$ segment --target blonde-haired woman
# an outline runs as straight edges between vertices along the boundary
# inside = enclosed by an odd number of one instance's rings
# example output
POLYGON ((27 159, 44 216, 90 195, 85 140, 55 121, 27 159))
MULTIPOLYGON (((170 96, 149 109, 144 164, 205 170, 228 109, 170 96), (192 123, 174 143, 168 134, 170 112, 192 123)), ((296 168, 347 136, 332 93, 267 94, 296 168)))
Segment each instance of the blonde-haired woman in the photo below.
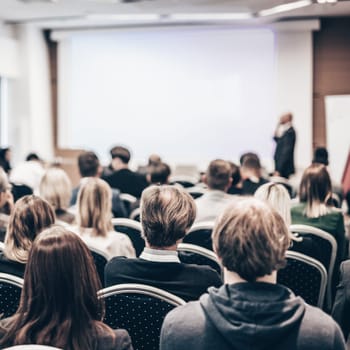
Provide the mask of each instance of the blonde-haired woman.
POLYGON ((37 235, 43 230, 54 224, 55 220, 55 215, 52 207, 46 200, 34 195, 28 195, 23 197, 16 202, 9 221, 9 226, 5 238, 5 244, 4 251, 0 253, 0 272, 16 275, 23 278, 25 267, 32 244, 37 235))
POLYGON ((72 187, 71 182, 68 176, 64 170, 57 167, 53 167, 48 169, 42 178, 40 184, 39 189, 41 197, 47 200, 53 207, 55 211, 57 221, 66 224, 71 224, 75 221, 75 216, 71 213, 67 211, 69 207, 70 200, 72 192, 72 187))
POLYGON ((77 205, 77 226, 72 229, 78 233, 88 246, 95 248, 105 253, 110 257, 118 256, 135 257, 135 251, 130 240, 126 235, 114 231, 111 221, 112 217, 111 204, 111 198, 112 194, 111 189, 106 182, 98 178, 86 178, 81 187, 78 194, 77 205))

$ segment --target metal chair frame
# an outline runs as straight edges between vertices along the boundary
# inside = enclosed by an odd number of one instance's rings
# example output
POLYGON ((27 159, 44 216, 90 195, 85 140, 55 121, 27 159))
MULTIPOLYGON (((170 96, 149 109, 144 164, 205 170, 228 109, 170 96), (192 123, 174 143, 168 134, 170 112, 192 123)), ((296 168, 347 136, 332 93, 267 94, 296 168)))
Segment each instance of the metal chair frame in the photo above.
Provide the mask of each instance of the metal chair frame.
POLYGON ((335 239, 332 235, 325 231, 308 225, 295 224, 290 226, 290 231, 293 233, 298 233, 302 235, 305 234, 309 234, 314 235, 323 239, 329 242, 331 246, 332 251, 328 268, 326 268, 327 274, 327 284, 326 297, 327 307, 330 308, 332 303, 332 281, 337 251, 337 243, 335 239))
POLYGON ((319 271, 321 278, 319 294, 317 303, 317 307, 322 308, 323 308, 326 291, 327 285, 327 272, 323 264, 317 260, 306 255, 298 252, 290 251, 288 250, 286 253, 286 258, 294 259, 309 265, 315 268, 319 271))

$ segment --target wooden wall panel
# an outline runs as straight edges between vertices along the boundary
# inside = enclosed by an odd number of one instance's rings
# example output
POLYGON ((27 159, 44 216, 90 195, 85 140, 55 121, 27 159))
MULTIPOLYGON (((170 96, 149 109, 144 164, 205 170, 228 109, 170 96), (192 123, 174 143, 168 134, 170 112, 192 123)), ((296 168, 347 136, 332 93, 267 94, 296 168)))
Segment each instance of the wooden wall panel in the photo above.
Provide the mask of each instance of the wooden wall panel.
POLYGON ((314 83, 313 92, 313 147, 322 146, 327 146, 326 134, 325 103, 325 96, 329 95, 350 94, 350 17, 335 17, 333 18, 325 18, 321 20, 321 30, 313 33, 314 56, 314 66, 313 79, 314 83))

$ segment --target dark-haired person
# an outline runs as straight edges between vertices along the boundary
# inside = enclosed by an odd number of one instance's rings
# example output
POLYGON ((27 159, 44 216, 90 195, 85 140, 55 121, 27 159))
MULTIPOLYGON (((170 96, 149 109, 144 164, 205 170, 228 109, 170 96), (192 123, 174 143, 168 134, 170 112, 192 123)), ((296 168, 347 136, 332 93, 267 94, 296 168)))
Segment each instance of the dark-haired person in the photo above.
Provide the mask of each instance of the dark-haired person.
MULTIPOLYGON (((78 166, 81 177, 81 183, 86 181, 86 179, 91 177, 95 178, 99 178, 101 174, 102 170, 99 159, 95 153, 90 151, 86 151, 81 153, 78 157, 78 166)), ((114 217, 127 217, 127 211, 122 200, 120 198, 120 191, 117 189, 112 189, 112 212, 114 217)), ((72 190, 72 195, 70 201, 70 205, 72 206, 76 205, 78 193, 81 185, 80 185, 72 190)))
POLYGON ((160 185, 169 184, 169 178, 171 174, 171 170, 168 164, 161 162, 158 164, 154 164, 150 169, 149 177, 150 175, 150 182, 151 184, 160 185))
POLYGON ((231 174, 232 182, 230 187, 227 192, 228 194, 237 195, 241 195, 242 193, 242 180, 240 172, 240 167, 237 165, 231 162, 229 162, 231 169, 231 174))
POLYGON ((105 270, 105 286, 123 283, 140 283, 160 288, 176 295, 187 301, 197 299, 211 286, 220 286, 222 282, 216 271, 208 267, 181 263, 177 253, 177 246, 193 223, 196 211, 193 199, 185 190, 174 186, 165 185, 161 186, 152 186, 144 190, 141 199, 141 220, 146 246, 139 258, 134 259, 114 258, 107 263, 105 270))
POLYGON ((243 162, 241 166, 241 176, 243 181, 242 184, 242 195, 254 195, 255 191, 262 185, 268 182, 265 178, 262 177, 262 171, 259 157, 256 154, 250 153, 243 158, 243 162))
POLYGON ((125 329, 113 330, 101 322, 104 311, 103 301, 97 297, 97 292, 101 287, 93 259, 88 249, 78 236, 62 227, 57 226, 46 230, 36 239, 30 252, 24 278, 24 284, 21 296, 20 306, 14 316, 1 321, 0 340, 0 347, 3 348, 15 345, 30 344, 46 345, 68 350, 128 350, 132 349, 130 338, 125 329))
POLYGON ((41 231, 49 227, 55 223, 55 214, 53 209, 47 201, 35 195, 29 195, 21 198, 15 203, 14 208, 10 217, 8 229, 6 233, 4 251, 0 253, 0 272, 12 274, 23 278, 23 276, 29 253, 34 240, 41 231))
POLYGON ((306 304, 301 297, 296 297, 290 289, 276 283, 277 270, 285 265, 285 254, 290 242, 289 232, 282 217, 268 204, 256 199, 250 198, 233 202, 218 220, 214 229, 213 236, 214 249, 224 267, 225 285, 218 289, 214 288, 209 289, 209 293, 202 296, 199 300, 177 308, 172 311, 166 316, 161 333, 160 350, 180 350, 184 349, 199 350, 219 349, 224 350, 238 349, 243 350, 287 350, 345 350, 344 340, 338 325, 320 309, 306 304))
POLYGON ((274 135, 274 141, 276 142, 276 146, 274 154, 275 170, 275 175, 287 178, 295 172, 294 161, 294 151, 296 140, 296 133, 294 128, 292 124, 293 116, 291 113, 286 113, 280 117, 280 119, 274 135))
POLYGON ((343 260, 345 253, 345 235, 344 218, 341 210, 334 208, 331 201, 332 191, 330 176, 325 165, 317 163, 310 166, 304 171, 300 185, 299 194, 300 204, 291 208, 292 224, 301 224, 313 226, 323 230, 329 233, 336 239, 338 248, 337 256, 336 260, 334 277, 337 277, 340 262, 343 260))
POLYGON ((234 198, 233 196, 227 194, 227 191, 230 187, 232 182, 231 173, 231 166, 226 160, 217 159, 210 162, 204 177, 204 181, 208 186, 208 191, 206 192, 200 197, 195 200, 197 211, 195 222, 214 221, 216 218, 234 198))
POLYGON ((120 146, 115 146, 110 151, 112 159, 111 165, 112 165, 114 171, 109 175, 101 177, 113 188, 119 189, 120 192, 130 194, 137 198, 140 198, 142 192, 148 185, 148 183, 145 175, 139 174, 130 170, 128 164, 130 160, 131 156, 130 151, 124 147, 120 146))
POLYGON ((6 172, 0 167, 0 241, 3 242, 8 225, 10 216, 14 206, 14 200, 13 196, 11 192, 11 186, 8 179, 6 172))
POLYGON ((12 168, 10 163, 11 161, 11 154, 12 156, 11 149, 8 147, 4 148, 0 148, 0 165, 7 174, 9 174, 12 168))

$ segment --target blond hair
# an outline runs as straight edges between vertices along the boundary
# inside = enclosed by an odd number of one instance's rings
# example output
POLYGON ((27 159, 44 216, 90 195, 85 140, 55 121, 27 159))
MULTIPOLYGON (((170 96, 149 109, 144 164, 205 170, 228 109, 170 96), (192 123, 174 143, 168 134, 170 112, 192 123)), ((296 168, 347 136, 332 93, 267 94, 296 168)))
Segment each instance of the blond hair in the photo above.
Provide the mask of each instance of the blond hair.
POLYGON ((267 202, 281 215, 285 222, 288 228, 291 224, 291 199, 289 194, 286 188, 281 184, 270 182, 259 187, 255 193, 254 197, 267 202))
POLYGON ((290 238, 288 230, 284 221, 280 214, 269 205, 263 201, 253 198, 249 198, 235 201, 227 207, 223 214, 219 218, 215 225, 212 236, 214 249, 221 260, 223 265, 228 270, 234 272, 247 281, 254 281, 258 278, 272 273, 285 265, 285 253, 290 244, 290 238))
POLYGON ((111 201, 112 194, 111 189, 105 181, 98 178, 92 178, 87 178, 79 190, 77 201, 78 210, 77 221, 78 225, 81 229, 88 228, 92 228, 95 235, 100 236, 106 236, 108 232, 113 229, 111 221, 112 218, 111 201))
POLYGON ((151 186, 143 191, 141 199, 141 222, 144 236, 149 244, 153 247, 169 247, 175 244, 179 240, 183 238, 193 223, 196 215, 196 207, 193 198, 184 190, 174 186, 165 185, 161 186, 151 186))
POLYGON ((7 258, 22 263, 26 263, 33 242, 37 235, 44 229, 49 227, 55 223, 55 214, 52 207, 46 200, 34 195, 27 195, 18 200, 15 205, 9 220, 9 226, 5 238, 5 244, 4 253, 7 258))
POLYGON ((55 210, 64 209, 68 209, 71 196, 72 187, 71 182, 68 176, 64 170, 56 167, 53 167, 48 169, 42 178, 39 187, 40 195, 45 199, 53 206, 55 210))

